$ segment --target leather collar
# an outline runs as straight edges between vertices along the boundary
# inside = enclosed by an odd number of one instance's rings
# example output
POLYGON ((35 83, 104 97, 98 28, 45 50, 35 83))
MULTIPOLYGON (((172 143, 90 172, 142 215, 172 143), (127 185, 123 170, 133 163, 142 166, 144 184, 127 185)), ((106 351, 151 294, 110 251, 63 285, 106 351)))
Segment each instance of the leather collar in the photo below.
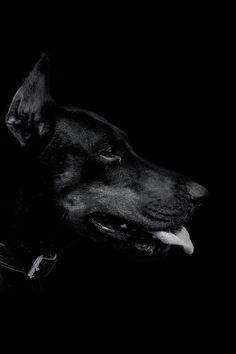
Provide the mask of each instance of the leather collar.
POLYGON ((7 268, 16 272, 22 273, 26 275, 29 279, 36 278, 41 278, 46 277, 50 274, 56 263, 58 259, 58 255, 56 253, 52 254, 42 254, 38 256, 31 262, 27 261, 23 261, 22 259, 18 259, 11 251, 8 247, 1 243, 0 244, 0 266, 7 268))

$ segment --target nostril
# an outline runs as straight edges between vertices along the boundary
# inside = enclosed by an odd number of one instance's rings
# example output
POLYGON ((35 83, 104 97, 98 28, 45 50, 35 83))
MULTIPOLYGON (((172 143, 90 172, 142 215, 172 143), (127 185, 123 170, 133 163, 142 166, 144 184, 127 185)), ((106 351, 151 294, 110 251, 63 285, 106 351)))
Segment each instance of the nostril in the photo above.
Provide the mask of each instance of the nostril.
POLYGON ((187 187, 188 192, 192 201, 192 202, 197 203, 202 203, 207 200, 208 196, 208 192, 206 188, 194 182, 192 182, 188 184, 187 187))

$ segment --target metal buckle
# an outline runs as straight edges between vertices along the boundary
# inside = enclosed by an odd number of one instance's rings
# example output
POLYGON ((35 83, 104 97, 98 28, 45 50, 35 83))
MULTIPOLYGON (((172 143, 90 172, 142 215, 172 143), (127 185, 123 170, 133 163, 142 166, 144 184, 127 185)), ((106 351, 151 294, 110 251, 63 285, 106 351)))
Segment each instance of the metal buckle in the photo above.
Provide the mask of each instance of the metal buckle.
MULTIPOLYGON (((57 259, 57 254, 56 254, 52 257, 46 257, 43 255, 38 256, 31 267, 27 274, 27 275, 30 279, 35 277, 35 274, 40 271, 40 266, 43 261, 56 261, 57 259)), ((51 267, 50 271, 51 270, 55 262, 53 262, 50 267, 51 267)))

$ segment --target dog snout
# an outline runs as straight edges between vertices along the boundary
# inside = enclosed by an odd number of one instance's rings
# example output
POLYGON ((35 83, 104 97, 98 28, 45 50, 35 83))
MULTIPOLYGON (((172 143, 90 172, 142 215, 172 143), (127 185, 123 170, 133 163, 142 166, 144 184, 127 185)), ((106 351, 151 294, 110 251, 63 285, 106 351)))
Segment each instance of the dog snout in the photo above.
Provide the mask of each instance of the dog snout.
POLYGON ((190 196, 191 201, 196 204, 201 204, 205 202, 207 200, 208 196, 208 190, 204 187, 199 184, 194 182, 191 182, 187 184, 187 191, 190 196))

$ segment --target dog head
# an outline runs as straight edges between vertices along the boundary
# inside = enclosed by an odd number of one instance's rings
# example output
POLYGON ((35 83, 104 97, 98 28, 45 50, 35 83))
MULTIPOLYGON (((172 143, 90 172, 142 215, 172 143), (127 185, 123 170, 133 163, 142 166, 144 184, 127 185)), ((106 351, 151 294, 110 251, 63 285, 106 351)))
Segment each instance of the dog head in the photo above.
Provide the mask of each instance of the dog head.
POLYGON ((136 252, 143 255, 155 257, 164 253, 173 245, 181 246, 186 253, 191 254, 194 249, 188 233, 184 226, 189 220, 193 213, 201 206, 207 195, 206 189, 198 184, 179 174, 157 166, 143 159, 136 154, 130 144, 128 137, 123 131, 95 113, 75 108, 59 107, 51 98, 48 87, 48 58, 43 55, 14 97, 6 118, 7 127, 17 139, 22 147, 29 149, 33 146, 39 146, 37 158, 43 178, 45 184, 56 208, 60 208, 65 215, 64 221, 72 233, 79 236, 87 236, 99 242, 127 251, 136 252))

